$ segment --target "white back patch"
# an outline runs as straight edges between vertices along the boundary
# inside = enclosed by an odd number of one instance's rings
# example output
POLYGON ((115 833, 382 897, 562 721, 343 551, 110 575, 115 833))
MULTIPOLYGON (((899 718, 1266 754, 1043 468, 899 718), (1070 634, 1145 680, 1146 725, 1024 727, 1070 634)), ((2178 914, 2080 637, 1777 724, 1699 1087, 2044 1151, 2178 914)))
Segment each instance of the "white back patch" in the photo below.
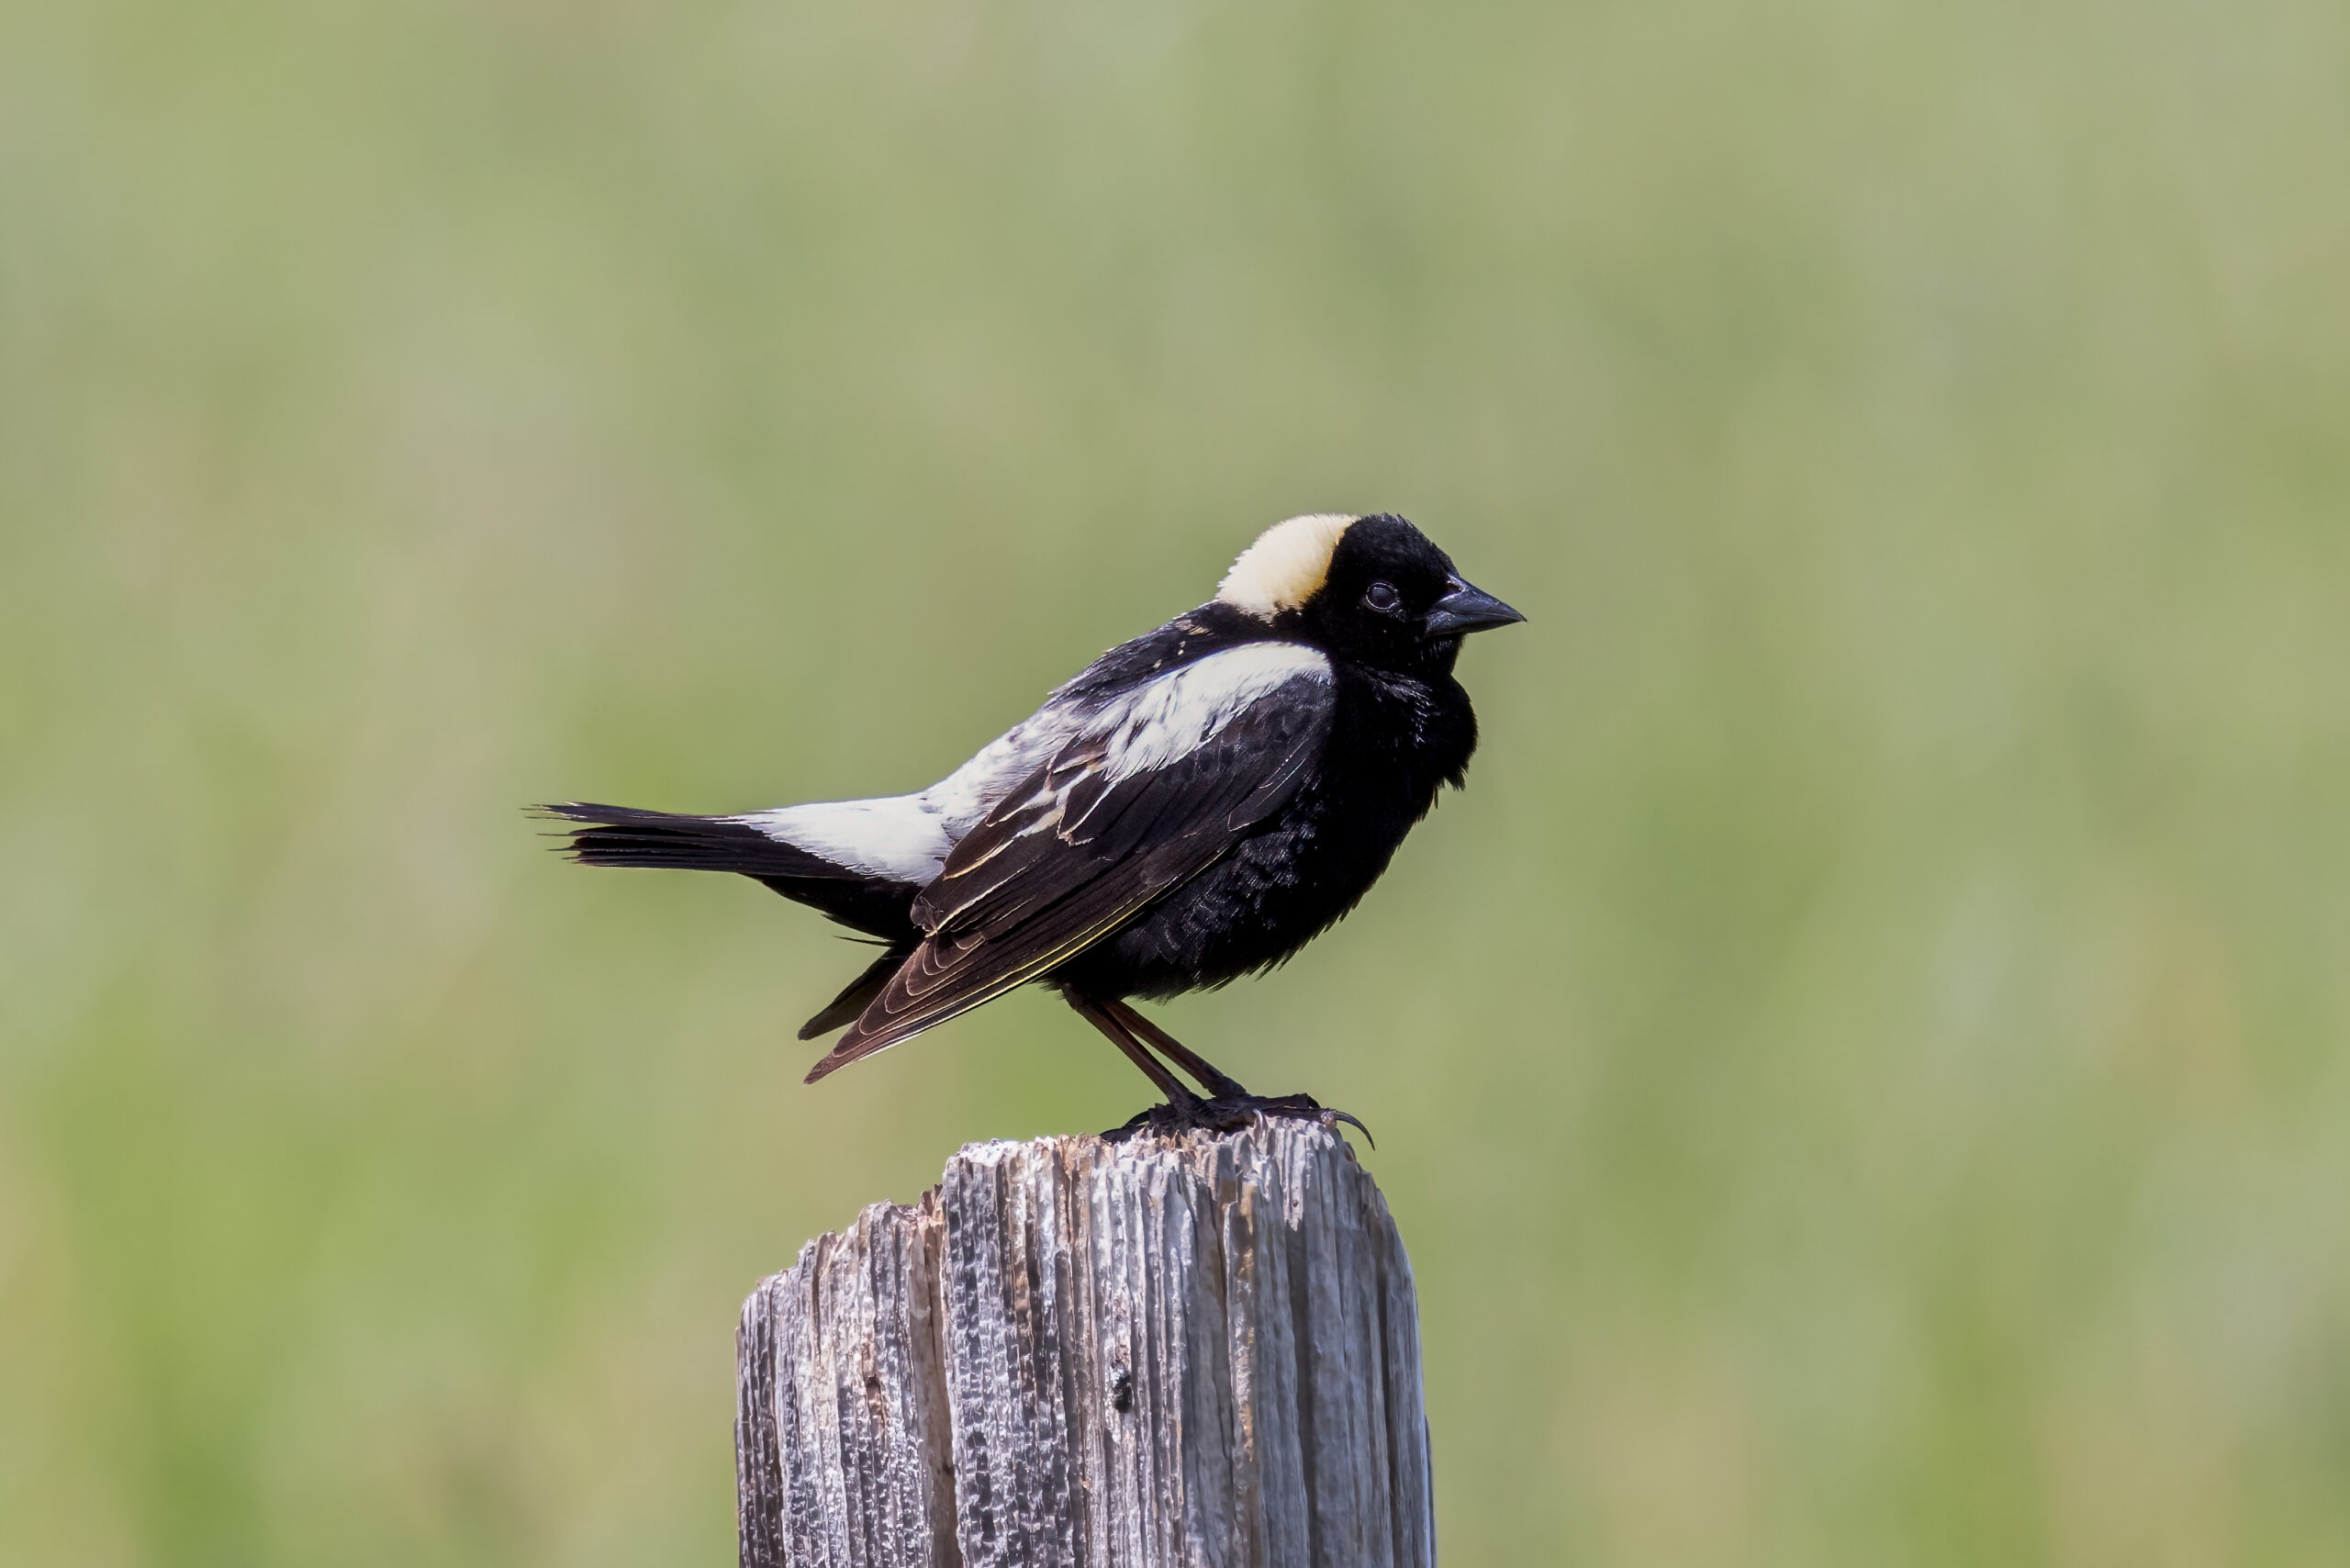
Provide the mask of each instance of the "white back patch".
POLYGON ((1312 514, 1286 520, 1267 530, 1235 563, 1219 586, 1216 599, 1268 621, 1282 610, 1299 608, 1324 584, 1337 543, 1357 517, 1345 514, 1312 514))
POLYGON ((731 818, 832 863, 861 874, 926 885, 937 877, 950 850, 1007 792, 1027 778, 1080 729, 1081 715, 1048 707, 990 744, 957 771, 921 793, 883 798, 800 804, 731 818))
POLYGON ((957 841, 1014 788, 1024 781, 1082 727, 1083 711, 1069 706, 1051 703, 985 747, 955 772, 930 788, 921 797, 928 808, 938 814, 949 837, 957 841))
POLYGON ((1106 736, 1105 774, 1112 783, 1171 763, 1210 741, 1239 713, 1292 680, 1304 678, 1327 683, 1332 674, 1327 659, 1319 652, 1292 643, 1252 643, 1214 654, 1161 678, 1103 709, 1087 726, 1087 733, 1106 736))
POLYGON ((841 867, 867 875, 923 885, 935 878, 951 844, 946 825, 920 794, 876 799, 806 803, 730 818, 841 867))

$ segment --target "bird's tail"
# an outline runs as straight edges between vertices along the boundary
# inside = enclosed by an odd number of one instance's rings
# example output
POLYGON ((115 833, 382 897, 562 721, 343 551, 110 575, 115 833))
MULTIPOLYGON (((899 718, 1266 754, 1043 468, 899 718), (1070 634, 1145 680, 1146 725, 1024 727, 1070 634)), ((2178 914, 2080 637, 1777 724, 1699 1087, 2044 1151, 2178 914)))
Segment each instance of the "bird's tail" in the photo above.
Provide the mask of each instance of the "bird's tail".
POLYGON ((543 814, 583 825, 569 829, 566 850, 579 864, 605 867, 724 871, 756 877, 846 879, 855 874, 797 847, 776 839, 740 821, 582 802, 566 802, 538 807, 543 814))
POLYGON ((909 913, 917 887, 839 865, 736 819, 671 813, 594 803, 565 802, 537 808, 542 814, 573 823, 563 849, 580 864, 596 867, 719 871, 745 875, 851 927, 909 947, 918 937, 909 913))

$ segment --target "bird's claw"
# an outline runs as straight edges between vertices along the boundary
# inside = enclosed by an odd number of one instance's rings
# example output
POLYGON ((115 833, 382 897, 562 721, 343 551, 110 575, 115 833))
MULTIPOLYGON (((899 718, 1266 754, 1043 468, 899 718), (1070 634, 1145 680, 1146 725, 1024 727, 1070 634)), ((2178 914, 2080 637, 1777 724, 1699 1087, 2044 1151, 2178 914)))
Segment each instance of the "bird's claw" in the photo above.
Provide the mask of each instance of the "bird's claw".
POLYGON ((1311 1096, 1301 1092, 1281 1096, 1261 1096, 1244 1093, 1206 1098, 1194 1097, 1152 1105, 1123 1125, 1101 1135, 1107 1140, 1118 1143, 1145 1131, 1160 1137, 1172 1137, 1193 1131, 1235 1132, 1247 1128, 1260 1115, 1312 1120, 1329 1129, 1342 1123, 1356 1128, 1374 1149, 1375 1141, 1363 1123, 1348 1113, 1323 1106, 1311 1096))

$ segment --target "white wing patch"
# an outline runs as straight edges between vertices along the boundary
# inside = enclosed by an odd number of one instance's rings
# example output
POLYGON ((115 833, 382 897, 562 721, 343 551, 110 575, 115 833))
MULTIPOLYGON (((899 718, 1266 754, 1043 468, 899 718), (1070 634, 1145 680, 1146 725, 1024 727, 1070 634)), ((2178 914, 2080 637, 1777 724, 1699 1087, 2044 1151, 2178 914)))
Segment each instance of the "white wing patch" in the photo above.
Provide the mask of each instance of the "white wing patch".
POLYGON ((1295 678, 1331 679, 1327 658, 1313 649, 1287 643, 1253 643, 1209 655, 1097 707, 1053 702, 985 747, 957 771, 919 794, 795 805, 729 818, 856 873, 926 886, 937 878, 953 846, 1021 783, 1030 778, 1069 741, 1081 735, 1106 739, 1103 769, 1111 783, 1172 763, 1214 738, 1240 712, 1295 678))
POLYGON ((1326 657, 1315 650, 1287 643, 1253 643, 1214 655, 1158 678, 1102 709, 1085 727, 1083 734, 1107 737, 1104 773, 1113 783, 1174 762, 1211 740, 1238 714, 1290 681, 1303 678, 1328 682, 1332 672, 1326 657))

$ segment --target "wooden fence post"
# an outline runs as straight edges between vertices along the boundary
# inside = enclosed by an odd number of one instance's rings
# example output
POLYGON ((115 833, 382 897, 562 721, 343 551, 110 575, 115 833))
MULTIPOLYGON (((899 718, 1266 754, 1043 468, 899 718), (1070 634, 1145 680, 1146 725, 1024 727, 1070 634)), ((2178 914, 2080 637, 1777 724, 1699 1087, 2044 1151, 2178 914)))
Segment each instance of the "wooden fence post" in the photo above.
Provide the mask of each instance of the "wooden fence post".
POLYGON ((845 1231, 808 1243, 792 1269, 764 1281, 745 1305, 739 1336, 737 1439, 741 1562, 749 1568, 1427 1568, 1435 1562, 1429 1466, 1412 1272, 1384 1202, 1341 1137, 1312 1123, 1262 1120, 1240 1133, 1110 1143, 1090 1136, 967 1146, 915 1206, 871 1205, 845 1231))

